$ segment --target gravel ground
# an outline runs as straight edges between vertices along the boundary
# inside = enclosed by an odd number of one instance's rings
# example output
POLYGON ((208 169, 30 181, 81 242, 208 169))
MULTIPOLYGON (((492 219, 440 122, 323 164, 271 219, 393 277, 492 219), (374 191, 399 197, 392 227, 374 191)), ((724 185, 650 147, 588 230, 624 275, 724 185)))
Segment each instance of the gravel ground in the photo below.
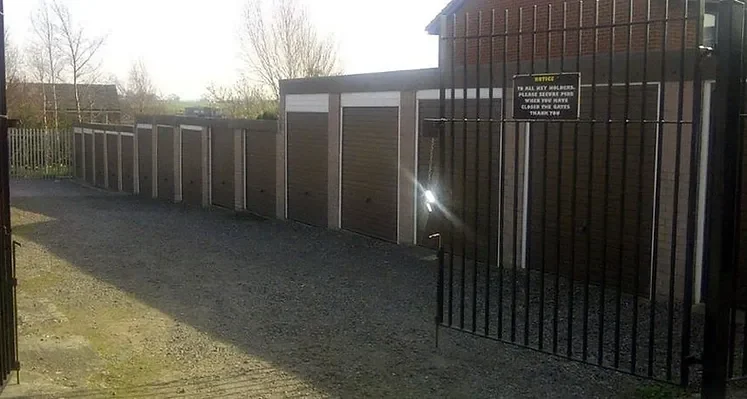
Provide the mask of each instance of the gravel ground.
MULTIPOLYGON (((625 375, 441 328, 439 348, 435 347, 434 321, 437 265, 430 251, 402 247, 346 233, 213 210, 192 209, 94 190, 68 182, 18 181, 13 183, 14 233, 24 245, 19 254, 19 297, 22 371, 22 386, 9 385, 5 395, 16 396, 47 394, 52 397, 131 397, 509 397, 629 397, 650 383, 625 375)), ((545 346, 552 343, 552 327, 545 327, 545 346)), ((581 331, 580 318, 573 317, 574 330, 581 331)), ((648 304, 640 303, 640 314, 647 314, 648 304)), ((504 332, 511 325, 504 313, 504 332)), ((656 373, 662 371, 657 352, 656 373)), ((647 337, 647 328, 640 327, 639 334, 647 337)), ((485 305, 478 301, 478 315, 485 305)), ((592 318, 589 331, 597 329, 592 318)), ((471 309, 466 320, 471 328, 471 309)))

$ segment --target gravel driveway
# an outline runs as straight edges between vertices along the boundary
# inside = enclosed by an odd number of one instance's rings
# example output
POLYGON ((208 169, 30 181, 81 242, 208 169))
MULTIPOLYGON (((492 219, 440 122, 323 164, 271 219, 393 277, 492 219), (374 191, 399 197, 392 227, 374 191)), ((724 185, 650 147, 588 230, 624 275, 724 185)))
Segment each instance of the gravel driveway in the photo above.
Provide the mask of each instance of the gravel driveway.
POLYGON ((20 181, 13 182, 14 233, 24 246, 19 251, 22 386, 9 385, 4 395, 14 396, 48 394, 53 397, 123 396, 128 397, 485 397, 629 397, 646 381, 442 329, 440 348, 435 348, 434 329, 436 264, 430 251, 402 247, 350 234, 214 210, 193 209, 94 190, 68 182, 20 181))

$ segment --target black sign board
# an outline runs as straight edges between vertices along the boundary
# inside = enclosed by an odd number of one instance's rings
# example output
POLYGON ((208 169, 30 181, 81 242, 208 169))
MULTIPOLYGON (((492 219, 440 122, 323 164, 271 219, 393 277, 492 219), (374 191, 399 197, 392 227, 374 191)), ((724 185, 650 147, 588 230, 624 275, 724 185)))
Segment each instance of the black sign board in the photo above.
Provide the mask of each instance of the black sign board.
POLYGON ((544 74, 518 75, 514 76, 514 119, 527 120, 571 120, 578 119, 579 115, 580 91, 580 73, 561 73, 559 74, 544 74))

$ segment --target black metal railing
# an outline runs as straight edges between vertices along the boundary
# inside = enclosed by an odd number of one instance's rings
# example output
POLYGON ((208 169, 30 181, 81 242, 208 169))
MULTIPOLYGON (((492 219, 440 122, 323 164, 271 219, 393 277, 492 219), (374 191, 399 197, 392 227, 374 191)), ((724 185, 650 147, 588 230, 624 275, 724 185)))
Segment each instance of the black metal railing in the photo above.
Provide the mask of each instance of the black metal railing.
POLYGON ((700 292, 694 281, 705 272, 695 261, 699 180, 703 80, 716 78, 701 50, 703 3, 639 0, 567 2, 443 17, 440 34, 441 87, 438 183, 429 184, 438 192, 441 242, 439 259, 437 325, 648 378, 687 385, 691 366, 699 361, 703 343, 704 318, 691 310, 700 292), (527 86, 527 82, 570 81, 572 84, 527 86))

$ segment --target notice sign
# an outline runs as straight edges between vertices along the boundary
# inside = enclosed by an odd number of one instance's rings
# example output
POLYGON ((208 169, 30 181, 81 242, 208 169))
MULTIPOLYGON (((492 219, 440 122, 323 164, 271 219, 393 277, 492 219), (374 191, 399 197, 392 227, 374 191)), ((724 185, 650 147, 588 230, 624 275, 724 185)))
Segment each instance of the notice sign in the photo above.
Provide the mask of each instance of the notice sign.
POLYGON ((559 74, 546 74, 518 75, 514 76, 514 119, 541 120, 569 120, 578 119, 579 115, 580 87, 580 73, 561 73, 559 74))

